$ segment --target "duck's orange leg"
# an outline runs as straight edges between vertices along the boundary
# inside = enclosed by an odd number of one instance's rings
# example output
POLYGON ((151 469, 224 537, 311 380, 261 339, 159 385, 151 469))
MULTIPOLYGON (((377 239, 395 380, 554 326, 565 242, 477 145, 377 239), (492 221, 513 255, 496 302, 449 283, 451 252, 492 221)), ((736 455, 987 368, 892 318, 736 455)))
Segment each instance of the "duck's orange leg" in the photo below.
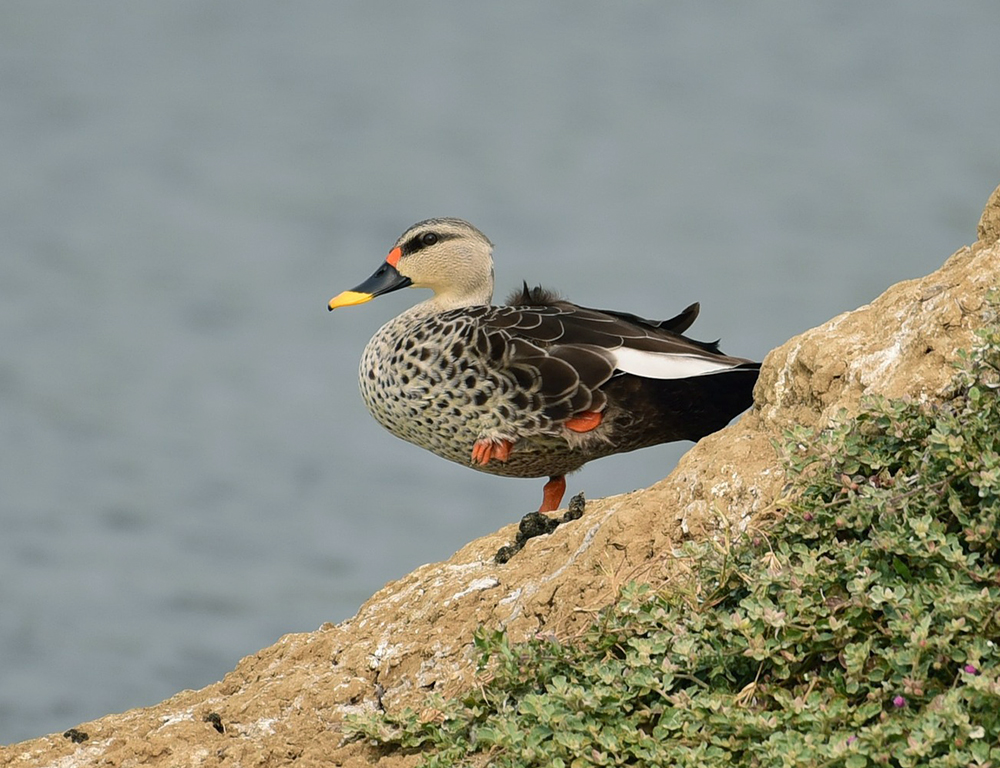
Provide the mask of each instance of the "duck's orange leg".
POLYGON ((513 447, 513 443, 507 440, 488 438, 481 438, 474 443, 471 456, 472 462, 484 466, 488 464, 490 460, 496 460, 501 462, 505 462, 509 459, 511 451, 513 447))
POLYGON ((565 476, 559 475, 550 477, 543 489, 543 500, 541 506, 538 511, 544 513, 558 510, 566 488, 565 476))

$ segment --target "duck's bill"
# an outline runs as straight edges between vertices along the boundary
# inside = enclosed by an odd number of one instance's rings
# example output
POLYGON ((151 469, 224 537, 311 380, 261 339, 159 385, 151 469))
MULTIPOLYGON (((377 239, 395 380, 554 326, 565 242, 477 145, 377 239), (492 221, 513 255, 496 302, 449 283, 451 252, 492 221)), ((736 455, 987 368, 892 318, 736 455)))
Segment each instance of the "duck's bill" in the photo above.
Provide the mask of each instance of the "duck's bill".
POLYGON ((394 266, 385 261, 374 274, 361 284, 350 290, 342 292, 330 300, 328 307, 331 310, 341 307, 361 304, 369 301, 377 296, 407 287, 412 284, 410 278, 401 275, 394 266))

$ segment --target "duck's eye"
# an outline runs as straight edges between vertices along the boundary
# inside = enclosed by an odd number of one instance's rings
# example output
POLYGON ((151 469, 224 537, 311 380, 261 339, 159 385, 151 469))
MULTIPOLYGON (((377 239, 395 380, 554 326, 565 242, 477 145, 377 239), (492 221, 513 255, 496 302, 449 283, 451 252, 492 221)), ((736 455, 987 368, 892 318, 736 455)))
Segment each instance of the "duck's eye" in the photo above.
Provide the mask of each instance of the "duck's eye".
POLYGON ((435 244, 439 239, 437 234, 433 232, 425 232, 421 237, 421 241, 422 245, 427 246, 435 244))

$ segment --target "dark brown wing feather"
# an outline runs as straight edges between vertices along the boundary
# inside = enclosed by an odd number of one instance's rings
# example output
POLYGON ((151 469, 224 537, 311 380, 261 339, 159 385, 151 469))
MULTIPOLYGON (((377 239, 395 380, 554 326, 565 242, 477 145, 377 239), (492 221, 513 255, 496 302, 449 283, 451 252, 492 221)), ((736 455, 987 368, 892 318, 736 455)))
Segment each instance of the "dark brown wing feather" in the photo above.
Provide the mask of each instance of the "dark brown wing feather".
MULTIPOLYGON (((696 302, 687 307, 674 317, 661 321, 652 321, 630 313, 611 310, 596 310, 605 314, 642 326, 667 330, 680 334, 687 330, 697 318, 700 312, 700 304, 696 302)), ((509 306, 547 306, 565 302, 554 292, 541 286, 530 288, 525 281, 523 287, 512 292, 504 303, 509 306)))
MULTIPOLYGON (((696 341, 680 335, 697 317, 699 305, 694 303, 676 316, 664 321, 651 321, 631 314, 588 309, 560 299, 552 291, 525 286, 511 295, 506 306, 469 308, 459 311, 477 324, 475 347, 483 355, 505 367, 546 417, 554 422, 561 422, 582 411, 603 409, 609 396, 605 385, 613 378, 636 379, 637 383, 656 381, 628 374, 616 376, 615 357, 610 350, 623 346, 646 351, 716 360, 736 366, 751 362, 719 353, 717 344, 696 341)), ((675 389, 680 385, 663 385, 675 389)))
POLYGON ((725 361, 735 365, 748 361, 723 355, 718 348, 718 342, 701 342, 681 335, 694 321, 699 311, 699 304, 692 304, 676 316, 664 321, 652 321, 627 313, 586 308, 562 300, 553 292, 540 287, 530 289, 526 285, 509 297, 507 305, 493 308, 495 312, 488 325, 541 343, 576 344, 592 345, 608 349, 624 346, 638 350, 668 354, 679 354, 725 361))

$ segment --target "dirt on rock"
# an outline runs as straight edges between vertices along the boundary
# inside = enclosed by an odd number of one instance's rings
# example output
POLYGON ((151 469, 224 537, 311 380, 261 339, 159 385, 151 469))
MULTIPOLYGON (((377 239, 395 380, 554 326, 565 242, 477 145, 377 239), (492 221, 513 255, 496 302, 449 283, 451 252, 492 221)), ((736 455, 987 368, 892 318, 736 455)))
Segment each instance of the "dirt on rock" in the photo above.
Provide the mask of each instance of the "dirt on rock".
POLYGON ((308 633, 287 635, 274 645, 244 659, 223 680, 198 691, 184 691, 155 706, 106 716, 67 731, 0 748, 0 766, 112 766, 116 768, 193 766, 383 766, 401 768, 418 763, 417 755, 383 755, 364 743, 343 743, 341 724, 345 714, 378 708, 421 707, 430 691, 452 693, 474 684, 476 672, 472 638, 478 627, 505 628, 515 640, 546 633, 571 640, 631 579, 664 586, 688 576, 677 547, 689 538, 741 535, 748 528, 765 525, 785 482, 776 445, 793 426, 822 426, 842 409, 854 412, 865 394, 935 400, 944 394, 953 375, 958 350, 969 347, 983 320, 986 293, 1000 285, 1000 187, 981 218, 978 242, 957 252, 930 276, 897 284, 872 302, 793 338, 766 356, 755 392, 755 406, 735 424, 695 444, 668 477, 644 491, 588 502, 582 518, 560 525, 552 534, 532 538, 506 565, 495 564, 493 555, 516 536, 516 523, 469 544, 446 562, 426 565, 377 592, 352 619, 308 633))

